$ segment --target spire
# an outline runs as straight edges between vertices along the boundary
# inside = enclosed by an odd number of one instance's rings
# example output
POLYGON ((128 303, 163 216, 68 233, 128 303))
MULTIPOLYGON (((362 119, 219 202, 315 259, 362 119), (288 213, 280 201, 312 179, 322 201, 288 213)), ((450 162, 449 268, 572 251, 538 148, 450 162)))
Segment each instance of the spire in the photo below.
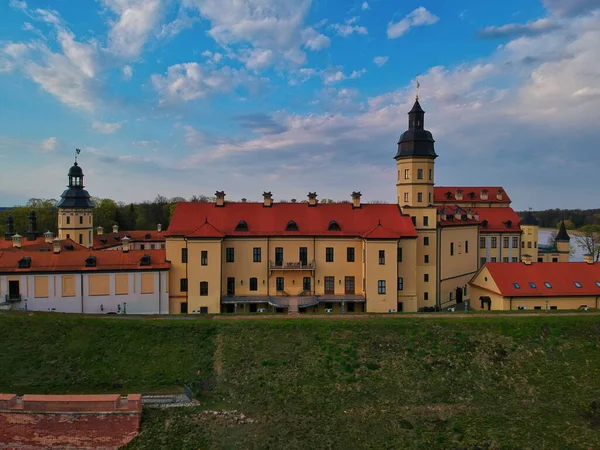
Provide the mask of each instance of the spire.
POLYGON ((559 231, 556 237, 556 241, 565 241, 569 242, 570 241, 570 237, 567 232, 565 225, 564 220, 562 220, 560 226, 559 231))
POLYGON ((437 158, 434 147, 434 140, 431 133, 424 128, 424 118, 425 112, 422 108, 419 102, 419 91, 420 85, 417 80, 418 85, 416 99, 412 108, 409 112, 408 129, 401 136, 398 143, 398 150, 395 159, 414 157, 423 157, 433 159, 437 158))

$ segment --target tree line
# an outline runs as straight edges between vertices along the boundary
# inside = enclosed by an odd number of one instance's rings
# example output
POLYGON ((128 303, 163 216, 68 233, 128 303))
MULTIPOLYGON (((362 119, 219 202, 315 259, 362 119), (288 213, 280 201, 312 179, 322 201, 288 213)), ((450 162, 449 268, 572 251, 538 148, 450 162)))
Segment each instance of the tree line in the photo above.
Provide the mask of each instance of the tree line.
MULTIPOLYGON (((549 209, 551 210, 535 211, 531 211, 531 212, 539 222, 541 228, 557 228, 561 221, 565 220, 565 225, 568 230, 577 229, 586 225, 600 225, 600 209, 589 209, 585 210, 579 209, 570 210, 566 209, 549 209)), ((523 211, 518 213, 521 217, 525 217, 526 211, 523 211)))

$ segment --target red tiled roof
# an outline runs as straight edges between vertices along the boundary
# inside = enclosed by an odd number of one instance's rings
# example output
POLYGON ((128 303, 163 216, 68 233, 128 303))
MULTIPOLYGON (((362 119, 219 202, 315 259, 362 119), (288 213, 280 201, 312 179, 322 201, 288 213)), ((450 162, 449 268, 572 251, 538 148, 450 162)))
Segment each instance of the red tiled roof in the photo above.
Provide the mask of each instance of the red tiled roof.
POLYGON ((360 208, 353 209, 351 204, 322 204, 312 207, 304 203, 275 203, 270 207, 265 208, 262 203, 226 203, 224 207, 216 207, 214 203, 191 203, 178 203, 166 235, 171 236, 193 236, 197 233, 209 233, 210 237, 225 236, 332 236, 357 237, 373 231, 379 223, 388 231, 387 238, 413 237, 417 236, 413 223, 409 216, 402 214, 397 204, 365 204, 360 208), (246 221, 249 231, 234 231, 240 221, 246 221), (327 231, 331 221, 337 221, 342 231, 327 231), (299 231, 285 231, 289 221, 295 221, 299 231), (202 227, 207 221, 214 230, 202 227))
MULTIPOLYGON (((34 241, 28 241, 26 237, 23 237, 21 243, 22 241, 22 246, 29 246, 38 244, 46 242, 44 237, 39 237, 34 241)), ((8 248, 12 248, 13 244, 12 240, 6 241, 8 240, 3 239, 1 240, 0 241, 0 249, 8 248)))
POLYGON ((171 263, 166 261, 166 250, 133 250, 126 253, 119 251, 96 252, 92 251, 84 252, 63 252, 56 254, 52 252, 30 252, 25 248, 18 252, 14 251, 0 251, 0 273, 56 272, 70 272, 121 271, 169 269, 171 263), (31 257, 30 269, 19 269, 19 261, 24 257, 31 257), (96 257, 96 267, 85 267, 85 261, 90 256, 96 257), (147 254, 151 259, 151 264, 147 266, 140 266, 140 259, 147 254))
MULTIPOLYGON (((28 241, 22 240, 22 248, 12 247, 12 241, 3 241, 8 242, 10 246, 4 248, 0 247, 0 251, 12 251, 21 252, 19 251, 35 252, 52 251, 53 247, 53 243, 46 243, 44 238, 39 238, 35 241, 28 241)), ((70 239, 61 240, 61 249, 64 251, 89 251, 89 249, 81 245, 70 239), (66 248, 66 246, 70 246, 70 248, 66 248)))
POLYGON ((456 205, 442 205, 435 207, 440 215, 438 215, 439 221, 438 219, 438 224, 443 227, 454 226, 474 226, 479 224, 480 222, 474 218, 469 219, 466 210, 456 205), (454 215, 458 213, 462 214, 460 219, 456 219, 454 215))
POLYGON ((434 203, 454 203, 458 202, 479 203, 510 203, 511 200, 503 188, 499 186, 468 187, 446 186, 438 186, 434 188, 434 203), (463 196, 462 200, 456 200, 456 190, 463 190, 463 196), (488 200, 481 200, 481 191, 486 190, 488 191, 488 200), (503 200, 498 200, 496 196, 499 190, 501 190, 503 194, 503 200), (468 195, 473 192, 475 195, 473 199, 468 195), (451 193, 452 195, 449 199, 446 193, 451 193))
POLYGON ((529 265, 522 263, 486 263, 486 267, 499 288, 500 293, 504 296, 515 297, 540 296, 544 297, 565 296, 600 296, 600 286, 596 283, 600 283, 600 263, 590 264, 583 262, 558 262, 554 263, 533 263, 529 265), (551 289, 545 286, 545 282, 550 283, 551 289), (580 284, 581 288, 576 287, 575 282, 580 284), (534 283, 535 288, 530 286, 530 282, 534 283), (513 283, 518 283, 519 288, 515 287, 513 283))
POLYGON ((94 249, 110 248, 111 247, 122 245, 122 240, 125 236, 129 236, 130 240, 130 243, 139 242, 165 242, 165 237, 164 232, 159 232, 156 230, 142 230, 124 231, 124 230, 117 233, 105 233, 101 235, 95 234, 93 238, 94 242, 94 249), (118 236, 118 240, 114 238, 118 236), (103 242, 104 239, 107 242, 103 242))
POLYGON ((478 208, 473 210, 473 214, 478 216, 479 221, 481 224, 481 232, 506 232, 521 233, 521 230, 519 226, 520 218, 516 212, 511 207, 495 207, 493 208, 478 208))

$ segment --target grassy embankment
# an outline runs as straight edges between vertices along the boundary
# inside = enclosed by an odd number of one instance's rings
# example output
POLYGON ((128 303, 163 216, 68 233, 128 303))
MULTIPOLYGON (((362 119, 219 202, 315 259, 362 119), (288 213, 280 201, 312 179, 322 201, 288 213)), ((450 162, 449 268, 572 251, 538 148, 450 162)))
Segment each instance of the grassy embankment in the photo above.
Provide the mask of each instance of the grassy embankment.
POLYGON ((150 393, 177 390, 184 383, 199 383, 201 407, 144 411, 141 434, 128 448, 170 449, 225 448, 341 448, 424 448, 508 448, 600 448, 600 322, 596 316, 513 317, 445 319, 368 319, 356 321, 328 320, 151 321, 87 319, 37 316, 1 316, 0 392, 32 393, 37 392, 139 392, 150 393), (216 416, 201 414, 204 409, 237 409, 256 422, 244 425, 216 416))

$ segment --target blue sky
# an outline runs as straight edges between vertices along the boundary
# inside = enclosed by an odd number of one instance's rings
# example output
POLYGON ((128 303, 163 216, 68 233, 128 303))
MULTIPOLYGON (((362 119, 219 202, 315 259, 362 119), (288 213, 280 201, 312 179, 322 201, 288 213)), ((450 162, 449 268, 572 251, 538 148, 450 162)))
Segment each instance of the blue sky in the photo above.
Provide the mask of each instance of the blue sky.
POLYGON ((395 150, 415 94, 415 80, 418 74, 427 126, 437 140, 436 185, 502 185, 511 194, 514 208, 599 207, 595 189, 600 160, 597 155, 600 141, 600 0, 411 1, 279 0, 6 0, 0 6, 0 205, 19 204, 32 197, 58 197, 63 189, 76 146, 82 149, 81 160, 90 194, 129 202, 155 198, 156 194, 187 197, 224 190, 229 200, 259 200, 264 189, 272 191, 276 199, 304 198, 310 189, 323 198, 348 199, 351 191, 362 190, 364 200, 395 201, 395 150))

